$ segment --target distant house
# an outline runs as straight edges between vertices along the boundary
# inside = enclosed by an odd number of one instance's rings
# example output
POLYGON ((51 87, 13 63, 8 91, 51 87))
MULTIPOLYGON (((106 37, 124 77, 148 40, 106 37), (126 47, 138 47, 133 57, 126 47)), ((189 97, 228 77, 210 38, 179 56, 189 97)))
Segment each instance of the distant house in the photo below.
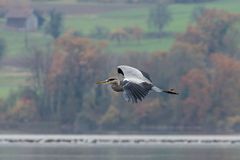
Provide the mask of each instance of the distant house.
POLYGON ((36 16, 33 11, 33 9, 29 8, 13 8, 8 10, 5 16, 6 20, 6 26, 8 29, 12 29, 20 31, 33 31, 37 30, 38 26, 38 20, 36 16))

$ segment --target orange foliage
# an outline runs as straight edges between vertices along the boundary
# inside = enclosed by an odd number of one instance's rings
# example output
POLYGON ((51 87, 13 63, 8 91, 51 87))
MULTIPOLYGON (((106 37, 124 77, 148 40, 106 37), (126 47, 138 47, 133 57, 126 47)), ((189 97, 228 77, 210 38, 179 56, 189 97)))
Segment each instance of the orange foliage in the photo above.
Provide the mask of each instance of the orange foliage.
POLYGON ((65 58, 65 54, 61 52, 60 52, 53 54, 53 55, 52 59, 53 57, 54 61, 52 61, 52 63, 49 74, 49 79, 53 79, 55 77, 60 74, 62 69, 64 60, 65 58))
MULTIPOLYGON (((98 64, 101 60, 101 49, 106 46, 106 42, 93 43, 90 39, 86 38, 82 38, 74 35, 71 33, 66 33, 61 37, 56 40, 55 45, 55 50, 53 54, 52 60, 52 64, 49 72, 49 76, 48 76, 50 81, 54 80, 59 75, 65 72, 68 67, 71 63, 72 67, 70 73, 75 74, 76 74, 80 71, 78 70, 84 69, 90 75, 92 72, 92 65, 98 65, 98 64), (90 63, 93 62, 94 60, 94 63, 90 63)), ((94 68, 97 70, 98 68, 99 67, 94 68)))
POLYGON ((182 35, 178 36, 172 50, 172 57, 177 58, 176 65, 179 71, 175 69, 176 74, 182 72, 180 85, 183 91, 182 110, 184 115, 183 118, 184 124, 203 124, 207 125, 208 121, 214 121, 215 125, 220 119, 224 121, 226 117, 231 115, 240 111, 236 107, 240 105, 239 100, 240 93, 240 62, 238 59, 229 56, 236 55, 237 47, 239 46, 232 43, 228 43, 225 39, 231 39, 235 40, 235 31, 231 29, 239 18, 239 15, 227 13, 227 12, 216 10, 207 10, 198 20, 196 25, 189 26, 186 32, 182 35))
MULTIPOLYGON (((228 49, 228 45, 225 40, 226 36, 230 29, 237 20, 239 20, 239 15, 228 13, 224 11, 214 10, 209 10, 205 12, 204 13, 202 17, 201 16, 196 26, 202 33, 205 37, 205 44, 209 46, 208 47, 209 52, 214 52, 223 50, 223 48, 228 49)), ((230 46, 230 50, 231 48, 233 46, 230 46)))
POLYGON ((154 100, 152 100, 150 101, 146 100, 139 104, 135 107, 135 111, 134 111, 137 117, 138 118, 140 119, 148 116, 157 111, 160 107, 160 103, 158 99, 154 100))
POLYGON ((214 89, 214 95, 216 99, 214 108, 215 107, 219 107, 219 109, 218 116, 222 116, 223 113, 226 117, 227 116, 233 115, 239 113, 240 109, 239 110, 240 102, 239 104, 240 88, 240 61, 238 60, 222 54, 217 53, 217 54, 212 54, 211 59, 213 65, 212 76, 211 74, 212 85, 214 89))
POLYGON ((199 122, 204 120, 204 115, 205 117, 206 113, 211 106, 211 86, 208 80, 208 78, 205 71, 198 69, 191 69, 186 75, 182 77, 181 82, 181 87, 183 92, 183 96, 187 97, 183 100, 184 107, 183 108, 183 113, 184 111, 186 117, 190 116, 191 115, 195 112, 197 117, 194 118, 199 122))
POLYGON ((37 120, 38 118, 37 110, 35 102, 29 99, 25 98, 20 98, 22 99, 17 100, 15 106, 12 106, 12 107, 8 113, 7 118, 8 116, 8 119, 24 122, 29 121, 37 120))
POLYGON ((122 28, 117 29, 115 30, 110 33, 110 39, 115 40, 119 43, 123 41, 124 40, 128 39, 128 35, 127 31, 126 31, 122 28))
POLYGON ((229 75, 235 75, 235 74, 239 75, 240 73, 240 61, 236 59, 230 57, 226 55, 220 53, 216 53, 212 55, 211 56, 210 58, 213 64, 216 69, 216 71, 223 73, 225 77, 229 77, 229 75))
MULTIPOLYGON (((233 39, 229 37, 228 32, 230 32, 231 28, 236 22, 236 21, 240 19, 240 16, 236 14, 231 14, 224 11, 218 10, 206 10, 203 15, 199 18, 196 25, 192 25, 188 27, 187 32, 182 35, 177 37, 177 45, 174 46, 174 48, 178 48, 179 43, 186 43, 192 46, 197 48, 197 51, 200 51, 206 55, 207 55, 214 52, 225 51, 227 50, 232 51, 234 46, 233 46, 226 41, 226 39, 233 39)), ((197 52, 192 52, 195 53, 197 52)))
POLYGON ((217 54, 213 54, 210 58, 214 68, 213 78, 215 89, 226 87, 222 85, 230 80, 232 80, 232 82, 231 86, 240 84, 240 61, 232 58, 228 56, 222 54, 216 53, 217 54))
POLYGON ((200 16, 199 19, 197 23, 197 28, 198 28, 205 32, 211 32, 212 30, 221 29, 222 25, 223 25, 230 22, 237 21, 235 20, 239 19, 239 15, 226 12, 222 10, 206 10, 201 18, 200 16))

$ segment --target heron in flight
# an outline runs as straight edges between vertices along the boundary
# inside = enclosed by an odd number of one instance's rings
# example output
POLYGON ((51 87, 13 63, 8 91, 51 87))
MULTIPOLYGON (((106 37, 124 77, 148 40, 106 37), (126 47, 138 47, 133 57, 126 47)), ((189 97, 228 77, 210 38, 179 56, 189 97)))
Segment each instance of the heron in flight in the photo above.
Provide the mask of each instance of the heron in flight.
POLYGON ((178 94, 174 89, 166 90, 161 89, 154 85, 151 80, 149 74, 136 68, 125 65, 121 65, 117 67, 117 76, 115 77, 111 77, 103 81, 96 82, 96 84, 110 84, 112 89, 117 92, 123 92, 123 96, 126 101, 128 102, 137 103, 139 99, 141 102, 143 99, 151 90, 160 93, 160 92, 177 95, 178 94))

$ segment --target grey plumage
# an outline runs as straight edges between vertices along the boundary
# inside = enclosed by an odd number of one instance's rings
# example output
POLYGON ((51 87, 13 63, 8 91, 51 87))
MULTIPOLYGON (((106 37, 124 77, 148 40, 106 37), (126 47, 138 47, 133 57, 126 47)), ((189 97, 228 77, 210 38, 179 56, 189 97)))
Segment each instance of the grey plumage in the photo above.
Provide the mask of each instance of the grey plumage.
POLYGON ((172 90, 163 90, 153 85, 152 81, 148 73, 145 72, 137 69, 136 68, 124 65, 121 65, 117 67, 117 72, 118 76, 116 77, 111 77, 104 81, 97 82, 97 84, 105 83, 106 84, 111 84, 112 89, 117 92, 123 92, 123 96, 125 100, 129 102, 136 103, 139 101, 142 101, 145 97, 151 90, 157 92, 163 92, 171 94, 179 94, 172 90))

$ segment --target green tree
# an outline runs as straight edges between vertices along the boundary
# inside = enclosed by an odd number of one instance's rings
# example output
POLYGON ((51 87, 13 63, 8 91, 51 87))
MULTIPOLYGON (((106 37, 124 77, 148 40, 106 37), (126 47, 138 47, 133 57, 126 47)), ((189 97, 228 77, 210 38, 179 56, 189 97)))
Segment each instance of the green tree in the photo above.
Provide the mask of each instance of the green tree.
POLYGON ((191 17, 191 18, 193 21, 197 21, 199 17, 201 17, 207 9, 203 6, 197 6, 193 11, 191 17))
POLYGON ((107 38, 107 37, 109 34, 109 30, 106 28, 102 26, 96 26, 95 28, 90 35, 90 36, 94 38, 101 39, 107 38))
POLYGON ((156 28, 159 32, 160 34, 163 30, 164 26, 165 26, 170 22, 172 15, 171 17, 171 12, 169 10, 167 5, 162 3, 158 4, 157 6, 150 10, 149 19, 148 17, 149 25, 151 25, 156 28))
POLYGON ((38 23, 40 29, 44 24, 45 22, 45 19, 43 15, 43 12, 39 10, 34 10, 34 14, 35 14, 38 20, 38 23))
POLYGON ((4 40, 0 38, 0 59, 2 57, 4 53, 6 48, 6 44, 4 40))
POLYGON ((49 13, 50 20, 49 21, 46 27, 46 33, 50 34, 50 35, 56 39, 57 38, 60 36, 63 26, 63 17, 62 13, 58 12, 54 10, 51 10, 49 13))
POLYGON ((47 87, 45 84, 45 79, 46 81, 48 71, 50 67, 51 57, 50 53, 46 50, 36 47, 38 48, 33 47, 31 53, 32 54, 25 58, 27 58, 27 60, 25 63, 26 67, 30 69, 29 70, 31 73, 31 78, 28 79, 31 80, 31 87, 38 97, 36 103, 38 111, 39 114, 41 119, 47 118, 47 117, 49 114, 49 107, 47 103, 48 103, 49 97, 49 93, 45 91, 47 91, 47 87))

